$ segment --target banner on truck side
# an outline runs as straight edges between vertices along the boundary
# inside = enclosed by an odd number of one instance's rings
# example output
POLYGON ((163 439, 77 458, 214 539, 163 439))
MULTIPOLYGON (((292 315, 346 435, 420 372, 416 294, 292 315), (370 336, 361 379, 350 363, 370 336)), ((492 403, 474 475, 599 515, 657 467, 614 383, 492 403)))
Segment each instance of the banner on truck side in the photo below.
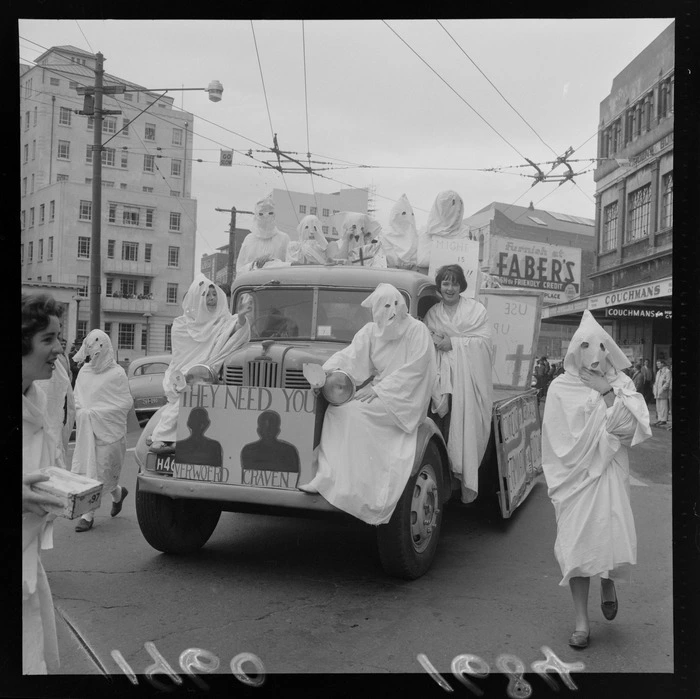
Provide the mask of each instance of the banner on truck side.
POLYGON ((459 264, 463 271, 468 285, 466 290, 461 295, 468 298, 474 298, 478 292, 479 280, 479 244, 476 240, 433 237, 428 271, 428 275, 433 281, 440 267, 450 264, 459 264))

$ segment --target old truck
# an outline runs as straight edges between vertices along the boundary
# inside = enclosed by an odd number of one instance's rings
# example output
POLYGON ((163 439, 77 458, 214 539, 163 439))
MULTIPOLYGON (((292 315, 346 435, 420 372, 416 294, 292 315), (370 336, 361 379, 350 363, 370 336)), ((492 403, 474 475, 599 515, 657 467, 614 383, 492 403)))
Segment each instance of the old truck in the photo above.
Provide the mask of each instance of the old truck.
MULTIPOLYGON (((349 518, 320 496, 304 493, 296 487, 311 480, 327 401, 313 390, 304 375, 304 364, 322 364, 334 353, 348 344, 358 329, 371 319, 370 311, 360 305, 381 281, 391 283, 403 294, 410 314, 420 319, 439 298, 434 281, 419 272, 405 270, 314 266, 294 266, 257 270, 239 275, 232 290, 232 309, 237 308, 243 298, 252 305, 250 341, 228 357, 218 375, 198 366, 199 379, 181 394, 175 454, 150 453, 146 444, 160 413, 156 413, 144 429, 136 449, 138 467, 136 507, 139 526, 148 543, 159 551, 182 554, 201 548, 214 531, 222 512, 275 513, 318 513, 349 518), (258 457, 267 448, 267 461, 258 457)), ((535 391, 529 388, 538 331, 541 297, 536 291, 486 290, 479 298, 487 305, 495 344, 493 424, 489 447, 480 467, 480 494, 476 501, 491 500, 507 519, 529 493, 540 468, 540 419, 535 391)), ((383 570, 393 576, 414 580, 429 569, 437 548, 444 508, 452 500, 458 503, 459 482, 452 476, 446 445, 448 437, 443 420, 429 411, 420 427, 411 475, 389 523, 375 527, 383 570)))

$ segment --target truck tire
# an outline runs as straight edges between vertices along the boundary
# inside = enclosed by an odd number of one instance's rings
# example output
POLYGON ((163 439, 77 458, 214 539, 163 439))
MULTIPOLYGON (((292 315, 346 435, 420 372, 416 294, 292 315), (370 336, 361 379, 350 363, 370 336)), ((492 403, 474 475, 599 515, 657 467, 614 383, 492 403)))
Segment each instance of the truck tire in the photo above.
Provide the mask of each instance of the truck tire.
POLYGON ((209 503, 185 499, 175 499, 152 493, 140 492, 137 483, 136 498, 136 510, 138 522, 143 536, 152 547, 162 552, 180 554, 193 552, 200 549, 207 542, 214 530, 220 517, 221 509, 209 503))
POLYGON ((389 522, 377 528, 377 540, 380 559, 385 572, 392 576, 409 580, 417 579, 427 572, 432 563, 438 543, 442 519, 441 493, 443 488, 442 461, 439 453, 434 444, 430 443, 425 451, 419 471, 410 478, 389 522))

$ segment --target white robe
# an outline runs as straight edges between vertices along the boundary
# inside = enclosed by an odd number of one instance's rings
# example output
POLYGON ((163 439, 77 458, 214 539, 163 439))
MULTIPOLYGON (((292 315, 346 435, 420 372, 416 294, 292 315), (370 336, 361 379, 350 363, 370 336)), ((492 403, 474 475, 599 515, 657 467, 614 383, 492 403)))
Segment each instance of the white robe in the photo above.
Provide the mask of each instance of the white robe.
MULTIPOLYGON (((22 674, 45 674, 57 671, 59 666, 58 648, 54 607, 48 580, 40 558, 40 550, 53 548, 53 514, 40 516, 26 511, 22 516, 22 674)), ((45 420, 47 401, 42 389, 32 384, 22 399, 22 473, 27 474, 55 465, 55 446, 48 432, 45 420)))
POLYGON ((462 502, 467 503, 473 501, 478 493, 478 469, 486 450, 491 430, 493 397, 492 372, 492 351, 491 334, 486 308, 480 303, 472 299, 461 298, 453 317, 449 316, 443 303, 436 304, 427 312, 424 321, 431 331, 450 337, 453 349, 446 351, 437 350, 438 382, 438 400, 433 400, 433 410, 444 416, 447 409, 447 393, 452 395, 451 415, 447 447, 453 472, 460 478, 462 502))
POLYGON ((133 401, 124 369, 116 363, 103 371, 95 374, 90 363, 85 363, 81 369, 76 380, 75 389, 76 417, 76 442, 71 471, 100 481, 103 485, 103 492, 110 492, 117 487, 126 451, 127 416, 133 405, 133 401))
POLYGON ((542 461, 549 494, 554 506, 557 522, 555 552, 563 577, 559 585, 567 585, 570 577, 590 577, 598 574, 618 580, 629 579, 630 566, 636 563, 636 534, 630 502, 629 467, 626 445, 634 446, 650 436, 648 408, 642 395, 636 392, 632 380, 620 371, 608 380, 615 392, 615 403, 608 408, 600 394, 582 383, 578 376, 567 372, 552 381, 548 390, 543 422, 542 445, 542 461))
POLYGON ((415 269, 417 260, 417 248, 418 240, 413 210, 405 194, 403 194, 392 207, 389 220, 389 228, 381 231, 380 239, 388 267, 415 269))
POLYGON ((455 239, 472 238, 469 227, 464 221, 464 205, 460 196, 452 190, 446 190, 437 195, 429 213, 426 225, 418 234, 417 257, 417 264, 419 268, 429 268, 433 239, 436 238, 455 239))
POLYGON ((277 265, 272 265, 268 262, 264 267, 286 265, 287 249, 290 239, 288 234, 276 228, 274 234, 267 238, 263 238, 254 231, 246 236, 241 246, 236 262, 236 273, 252 270, 254 261, 261 256, 268 255, 272 257, 273 261, 277 265))
POLYGON ((315 487, 334 506, 370 524, 376 525, 388 522, 408 481, 414 461, 418 427, 425 418, 436 373, 433 347, 428 330, 423 324, 409 316, 405 320, 407 331, 397 339, 386 341, 377 338, 377 325, 372 321, 359 330, 349 346, 333 355, 323 366, 326 371, 338 368, 347 372, 358 385, 372 375, 376 376, 373 385, 378 397, 369 403, 353 400, 341 406, 329 406, 325 415, 318 455, 318 472, 309 485, 315 487))
POLYGON ((50 436, 56 447, 56 460, 55 465, 65 469, 69 469, 67 455, 69 440, 75 421, 75 404, 73 390, 71 384, 71 376, 67 360, 64 355, 57 358, 54 371, 50 379, 36 381, 46 395, 47 401, 46 421, 50 436), (65 406, 65 423, 64 420, 64 402, 65 406))

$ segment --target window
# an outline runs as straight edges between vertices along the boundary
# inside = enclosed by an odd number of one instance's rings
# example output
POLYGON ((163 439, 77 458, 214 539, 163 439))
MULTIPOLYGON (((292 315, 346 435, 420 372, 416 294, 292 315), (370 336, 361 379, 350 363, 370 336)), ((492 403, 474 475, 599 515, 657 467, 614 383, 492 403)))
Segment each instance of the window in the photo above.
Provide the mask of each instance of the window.
POLYGON ((114 148, 103 148, 102 153, 102 161, 103 165, 114 167, 115 165, 115 154, 116 152, 114 148))
POLYGON ((109 203, 108 214, 108 223, 116 223, 117 204, 113 203, 109 203))
POLYGON ((651 204, 651 185, 648 184, 630 193, 628 197, 627 229, 625 242, 634 242, 648 235, 649 231, 650 210, 651 204))
POLYGON ((40 225, 44 224, 45 218, 45 204, 41 204, 39 208, 39 225, 40 225))
POLYGON ((132 279, 120 279, 120 289, 122 297, 128 298, 136 295, 136 280, 132 279))
POLYGON ((26 211, 22 209, 20 218, 21 224, 21 228, 23 231, 26 225, 26 211))
POLYGON ((183 133, 182 129, 178 128, 173 128, 172 139, 172 145, 182 145, 182 141, 183 133))
POLYGON ((180 195, 180 191, 178 190, 170 190, 170 196, 175 197, 179 197, 180 195))
POLYGON ((152 123, 145 123, 145 132, 144 136, 145 140, 154 141, 156 140, 156 125, 152 123))
POLYGON ((26 131, 29 127, 30 123, 30 113, 28 110, 25 114, 25 129, 26 131))
POLYGON ((53 259, 54 249, 54 237, 51 235, 48 239, 47 260, 51 260, 53 259))
POLYGON ((31 97, 32 93, 32 79, 30 79, 26 81, 25 86, 25 97, 31 97))
POLYGON ((92 202, 87 200, 81 200, 79 210, 79 220, 87 221, 91 221, 92 207, 92 202))
POLYGON ((83 259, 90 259, 90 249, 91 237, 79 236, 78 239, 78 248, 77 257, 83 259))
POLYGON ((47 275, 47 282, 52 282, 52 275, 47 275))
POLYGON ((37 281, 41 281, 42 280, 42 276, 40 275, 38 276, 37 277, 37 281))
POLYGON ((119 323, 118 340, 118 349, 134 349, 135 324, 131 323, 119 323))
POLYGON ((125 101, 133 101, 133 94, 129 93, 124 93, 124 95, 123 97, 125 101))
POLYGON ((32 160, 35 160, 36 158, 36 140, 33 140, 32 143, 32 160))
POLYGON ((166 303, 171 304, 177 304, 178 288, 178 283, 168 283, 166 291, 166 303))
POLYGON ((22 196, 26 196, 27 194, 27 179, 26 177, 22 179, 22 196))
POLYGON ((103 180, 102 183, 102 187, 109 188, 114 188, 115 183, 112 181, 103 180))
POLYGON ((173 246, 168 246, 168 256, 167 267, 179 267, 179 247, 173 246))
POLYGON ((69 180, 69 176, 66 174, 57 174, 56 181, 57 182, 67 181, 69 180))
POLYGON ((134 242, 124 241, 122 243, 122 260, 133 261, 138 261, 138 243, 134 242))
POLYGON ((86 275, 77 275, 77 285, 80 287, 78 291, 78 296, 85 297, 89 296, 88 295, 90 277, 86 275))
POLYGON ((625 144, 626 144, 632 141, 634 129, 635 129, 635 112, 634 108, 627 110, 625 114, 625 144))
POLYGON ((672 76, 662 81, 659 86, 659 93, 658 116, 660 119, 674 112, 674 77, 672 76))
POLYGON ((29 263, 33 262, 33 241, 28 242, 28 263, 29 263))
POLYGON ((313 215, 317 215, 317 207, 310 207, 310 214, 313 215))
POLYGON ((145 243, 144 256, 144 262, 149 263, 151 262, 152 252, 152 244, 150 243, 145 243))
POLYGON ((60 84, 60 80, 57 78, 52 78, 54 77, 50 78, 50 85, 55 86, 59 86, 60 84))
POLYGON ((35 222, 35 208, 31 206, 30 211, 29 227, 33 227, 35 222))
POLYGON ((105 322, 104 325, 104 332, 109 336, 111 336, 112 326, 112 322, 105 322))
POLYGON ((139 226, 140 209, 136 207, 124 206, 124 209, 122 213, 122 222, 124 225, 135 226, 139 226))
POLYGON ((145 225, 148 229, 153 227, 154 213, 154 209, 150 208, 147 208, 145 214, 145 225))
POLYGON ((114 281, 112 277, 107 277, 106 280, 105 293, 107 297, 111 297, 113 294, 113 281, 114 281))
POLYGON ((39 239, 38 244, 38 250, 37 261, 41 262, 43 259, 44 244, 44 240, 43 239, 39 239))
POLYGON ((74 81, 69 81, 69 88, 72 89, 77 89, 78 85, 78 83, 74 81))
POLYGON ((128 151, 123 149, 121 152, 120 157, 120 162, 121 168, 127 168, 128 166, 128 151))
POLYGON ((333 210, 333 214, 338 214, 339 212, 339 210, 333 210))
POLYGON ((143 171, 152 173, 155 172, 155 156, 146 154, 144 156, 143 171))
POLYGON ((147 336, 148 332, 147 329, 147 325, 146 327, 142 327, 141 338, 141 348, 145 350, 147 349, 147 336))
POLYGON ((182 162, 181 160, 172 159, 171 162, 171 176, 177 176, 177 177, 181 176, 182 162))
POLYGON ((117 127, 117 121, 116 117, 112 116, 106 116, 103 120, 103 133, 112 134, 116 133, 117 127))
POLYGON ((51 200, 49 204, 49 221, 54 221, 55 219, 55 200, 51 200))
POLYGON ((165 333, 164 348, 164 352, 172 352, 172 342, 171 340, 172 326, 173 325, 169 324, 165 326, 165 333))
POLYGON ((64 107, 59 107, 59 119, 58 123, 61 125, 71 126, 72 111, 68 108, 64 107))
POLYGON ((117 242, 113 239, 109 239, 107 242, 107 257, 108 259, 112 259, 114 258, 115 248, 115 242, 117 242))
POLYGON ((58 143, 57 159, 70 160, 70 142, 68 141, 59 140, 58 143))
POLYGON ((23 149, 23 163, 27 163, 29 158, 29 146, 28 144, 24 144, 23 149))
POLYGON ((662 176, 662 199, 661 222, 661 227, 663 229, 672 227, 673 223, 673 172, 670 172, 662 176))
POLYGON ((21 264, 24 264, 24 245, 25 244, 21 243, 21 264))
POLYGON ((299 213, 306 214, 307 209, 306 205, 300 205, 299 208, 299 213))
POLYGON ((148 297, 151 293, 151 282, 149 281, 144 281, 143 284, 143 295, 148 297))
POLYGON ((322 227, 322 231, 324 235, 327 235, 329 230, 329 228, 327 225, 323 225, 322 227))
POLYGON ((322 216, 327 217, 329 216, 329 212, 330 213, 328 208, 323 208, 322 212, 322 216))
POLYGON ((87 334, 88 328, 87 329, 88 321, 86 320, 77 320, 76 338, 76 342, 81 343, 85 338, 87 334))
POLYGON ((643 101, 642 111, 643 131, 649 131, 653 126, 653 104, 654 100, 653 95, 653 91, 650 91, 645 97, 643 101))
POLYGON ((127 184, 125 183, 120 183, 120 189, 125 190, 127 189, 127 184))
POLYGON ((33 173, 31 176, 31 181, 30 179, 31 184, 30 189, 30 193, 34 193, 34 188, 35 176, 33 173))
POLYGON ((169 219, 169 231, 180 231, 181 219, 181 214, 178 212, 170 212, 169 219))
POLYGON ((147 193, 151 193, 155 190, 153 189, 155 188, 147 186, 143 186, 142 189, 143 192, 147 193))
POLYGON ((38 108, 36 107, 34 107, 34 111, 33 126, 35 126, 37 125, 38 115, 38 108))

